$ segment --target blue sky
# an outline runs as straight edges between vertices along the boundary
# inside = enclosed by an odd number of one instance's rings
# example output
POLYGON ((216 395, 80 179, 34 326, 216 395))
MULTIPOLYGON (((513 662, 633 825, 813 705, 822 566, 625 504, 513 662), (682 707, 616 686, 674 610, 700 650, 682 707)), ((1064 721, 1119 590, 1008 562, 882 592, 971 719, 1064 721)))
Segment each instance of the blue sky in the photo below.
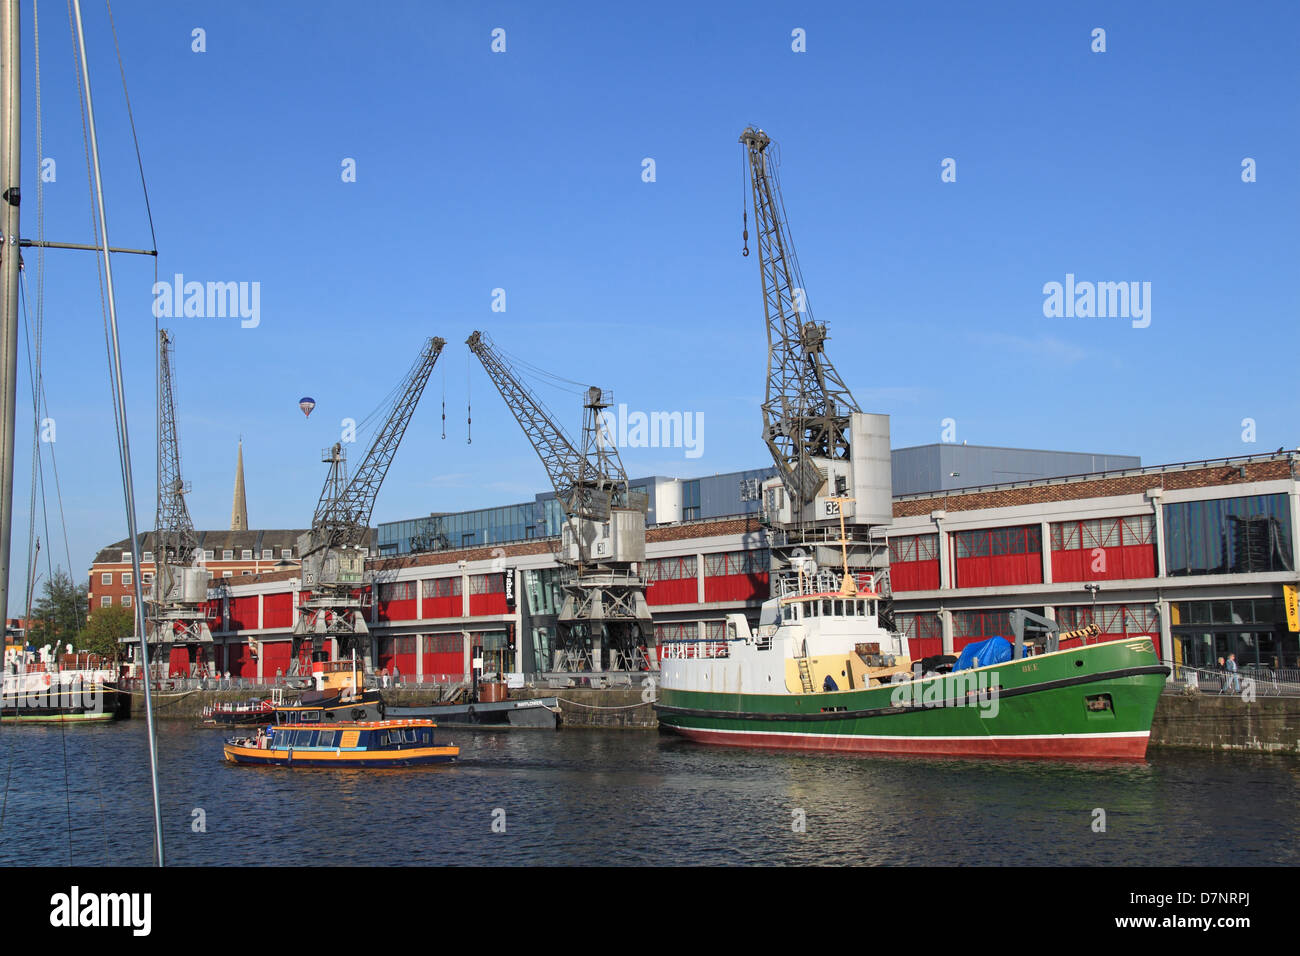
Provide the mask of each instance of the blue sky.
MULTIPOLYGON (((260 325, 245 329, 233 318, 173 318, 183 466, 198 527, 228 526, 236 442, 244 436, 250 521, 257 528, 308 524, 325 473, 318 457, 347 417, 364 418, 404 373, 427 334, 449 340, 377 503, 375 521, 524 500, 547 486, 539 462, 462 341, 479 327, 512 353, 568 378, 606 386, 633 410, 702 413, 704 454, 688 459, 683 449, 625 449, 630 474, 704 474, 767 465, 758 409, 765 375, 765 340, 756 257, 741 258, 742 128, 761 125, 781 144, 784 196, 813 314, 831 327, 831 357, 864 409, 891 414, 895 447, 939 441, 942 419, 954 418, 959 442, 1141 455, 1146 464, 1296 448, 1296 393, 1300 7, 1282 3, 577 4, 475 3, 119 3, 114 5, 158 236, 162 277, 260 283, 260 325), (1082 280, 1151 282, 1151 326, 1137 330, 1124 318, 1045 318, 1044 283, 1082 280), (956 159, 957 182, 940 182, 941 161, 956 159), (1256 160, 1258 182, 1241 182, 1243 158, 1256 160), (506 30, 506 53, 491 52, 492 29, 506 30), (1106 29, 1106 53, 1090 51, 1095 27, 1106 29), (342 182, 343 159, 356 159, 357 182, 342 182), (319 402, 310 420, 296 406, 305 393, 319 402), (1242 442, 1242 419, 1255 419, 1256 443, 1242 442), (491 311, 494 288, 506 289, 506 312, 491 311), (793 29, 806 30, 806 52, 791 51, 793 29), (473 444, 466 443, 466 395, 473 404, 473 444), (194 28, 205 30, 206 52, 192 52, 194 28), (642 182, 644 158, 655 160, 656 181, 642 182)), ((75 573, 82 578, 96 548, 125 535, 93 254, 59 251, 46 256, 45 373, 75 573)), ((41 3, 44 154, 57 160, 57 181, 46 186, 47 239, 89 241, 90 210, 64 4, 41 3)), ((141 529, 152 526, 155 488, 153 262, 120 256, 115 262, 141 529)), ((85 13, 114 245, 147 247, 148 231, 106 13, 91 0, 85 13)), ((19 381, 19 466, 15 479, 14 584, 22 592, 30 471, 30 387, 24 369, 19 381)), ((24 234, 36 236, 34 80, 30 31, 24 53, 24 234)), ((581 417, 576 395, 541 392, 575 432, 581 417)), ((54 518, 55 564, 68 564, 54 518)))

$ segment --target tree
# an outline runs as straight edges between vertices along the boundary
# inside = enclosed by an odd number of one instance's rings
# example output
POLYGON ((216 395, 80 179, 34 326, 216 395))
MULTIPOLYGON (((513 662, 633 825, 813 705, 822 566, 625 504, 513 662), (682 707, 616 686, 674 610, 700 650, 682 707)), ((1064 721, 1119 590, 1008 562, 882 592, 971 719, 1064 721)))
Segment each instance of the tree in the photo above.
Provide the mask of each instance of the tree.
POLYGON ((88 583, 77 585, 70 576, 60 568, 56 568, 42 586, 42 592, 32 608, 32 619, 29 623, 29 642, 38 648, 51 643, 60 651, 66 643, 74 643, 82 627, 88 596, 88 583))
POLYGON ((77 637, 76 646, 78 650, 87 651, 109 658, 117 658, 122 656, 122 646, 118 639, 133 636, 135 627, 135 617, 132 609, 116 605, 98 608, 92 611, 86 626, 77 637))

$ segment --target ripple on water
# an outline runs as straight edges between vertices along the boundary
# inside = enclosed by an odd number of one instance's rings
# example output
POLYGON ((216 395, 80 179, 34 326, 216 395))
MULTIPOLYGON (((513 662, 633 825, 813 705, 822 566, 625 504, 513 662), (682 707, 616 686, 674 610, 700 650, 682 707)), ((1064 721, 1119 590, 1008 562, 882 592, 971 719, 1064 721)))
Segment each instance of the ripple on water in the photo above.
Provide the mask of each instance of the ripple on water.
MULTIPOLYGON (((735 750, 700 746, 677 738, 623 731, 502 732, 445 730, 442 737, 462 746, 461 762, 445 766, 369 772, 238 767, 222 761, 222 732, 166 721, 159 727, 160 783, 169 862, 192 865, 321 864, 699 864, 1176 865, 1296 863, 1300 763, 1295 758, 1154 751, 1146 763, 977 761, 735 750), (192 829, 196 809, 204 811, 206 833, 192 829), (1105 832, 1093 831, 1097 810, 1105 811, 1105 832), (504 809, 505 834, 492 828, 504 809), (794 831, 801 810, 806 832, 794 831)), ((148 864, 151 856, 152 822, 144 721, 136 720, 98 728, 0 727, 0 779, 8 780, 0 836, 0 864, 148 864)))

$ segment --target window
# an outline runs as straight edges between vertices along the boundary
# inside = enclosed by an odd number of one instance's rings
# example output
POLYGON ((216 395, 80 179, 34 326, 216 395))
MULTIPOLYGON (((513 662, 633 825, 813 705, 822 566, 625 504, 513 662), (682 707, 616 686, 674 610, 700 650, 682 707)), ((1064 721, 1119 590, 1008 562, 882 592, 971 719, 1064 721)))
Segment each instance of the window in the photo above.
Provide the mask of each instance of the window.
POLYGON ((213 560, 215 552, 210 549, 204 551, 205 560, 213 560))
POLYGON ((101 573, 101 585, 111 585, 113 582, 113 574, 110 572, 101 573))
POLYGON ((222 556, 222 560, 226 561, 233 560, 233 549, 223 549, 222 556))
POLYGON ((422 597, 427 598, 443 598, 461 595, 461 578, 457 577, 446 577, 448 578, 430 579, 422 581, 422 597))
POLYGON ((233 572, 228 570, 222 572, 222 578, 229 578, 233 577, 233 572))
POLYGON ((1052 523, 1050 529, 1051 549, 1055 551, 1092 550, 1098 548, 1112 548, 1151 544, 1154 540, 1154 516, 1150 514, 1123 517, 1052 523))
POLYGON ((415 596, 415 581, 400 581, 380 584, 380 600, 385 601, 413 600, 415 596))
POLYGON ((470 579, 470 595, 476 595, 494 593, 504 593, 504 574, 473 575, 470 579))
POLYGON ((253 551, 250 549, 241 549, 241 559, 246 561, 253 559, 253 551))
POLYGON ((112 602, 111 596, 102 596, 100 600, 101 600, 101 607, 107 607, 111 606, 112 602))
POLYGON ((262 550, 261 557, 262 560, 273 560, 273 549, 266 548, 262 550))
POLYGON ((890 557, 891 563, 905 563, 909 562, 937 560, 937 534, 925 534, 927 535, 899 536, 890 539, 890 557))
MULTIPOLYGON (((714 576, 763 574, 769 572, 769 558, 767 549, 757 549, 748 551, 739 551, 705 555, 705 575, 710 577, 714 576)), ((693 567, 690 576, 694 576, 693 567)))
POLYGON ((241 570, 241 576, 250 576, 254 573, 250 570, 241 570))
POLYGON ((281 558, 282 560, 291 558, 291 548, 282 548, 281 551, 281 558))
POLYGON ((679 557, 652 559, 646 562, 647 582, 649 584, 659 581, 677 580, 697 577, 697 560, 695 555, 679 557))
POLYGON ((959 559, 965 558, 1040 553, 1041 546, 1039 525, 957 532, 956 537, 956 554, 959 559))
POLYGON ((123 607, 130 607, 132 602, 132 596, 128 594, 122 596, 121 603, 123 607))
POLYGON ((697 520, 701 514, 701 504, 700 481, 694 480, 682 483, 682 520, 697 520))
POLYGON ((142 561, 147 562, 153 562, 153 551, 144 551, 142 557, 142 561))
POLYGON ((1288 495, 1276 494, 1213 500, 1183 502, 1164 505, 1167 569, 1170 576, 1236 573, 1293 571, 1294 567, 1291 539, 1292 531, 1288 495))
POLYGON ((148 587, 152 586, 154 577, 153 573, 142 572, 142 584, 144 587, 148 587))
POLYGON ((123 572, 122 575, 122 582, 121 582, 123 586, 132 586, 132 572, 123 572))
POLYGON ((121 561, 124 563, 130 563, 132 560, 132 555, 130 551, 121 551, 121 561))

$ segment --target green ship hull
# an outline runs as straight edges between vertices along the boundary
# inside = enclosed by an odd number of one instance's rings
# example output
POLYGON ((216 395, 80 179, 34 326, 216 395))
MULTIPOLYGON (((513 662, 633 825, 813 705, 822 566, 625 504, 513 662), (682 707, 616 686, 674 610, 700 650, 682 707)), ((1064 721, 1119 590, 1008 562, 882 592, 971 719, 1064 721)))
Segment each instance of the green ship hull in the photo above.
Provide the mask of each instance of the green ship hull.
POLYGON ((723 745, 858 752, 1009 757, 1099 758, 1141 759, 1145 756, 1153 715, 1169 670, 1158 662, 1151 639, 1136 638, 1070 649, 943 676, 859 690, 776 694, 718 693, 661 687, 656 707, 661 727, 698 741, 723 745))

